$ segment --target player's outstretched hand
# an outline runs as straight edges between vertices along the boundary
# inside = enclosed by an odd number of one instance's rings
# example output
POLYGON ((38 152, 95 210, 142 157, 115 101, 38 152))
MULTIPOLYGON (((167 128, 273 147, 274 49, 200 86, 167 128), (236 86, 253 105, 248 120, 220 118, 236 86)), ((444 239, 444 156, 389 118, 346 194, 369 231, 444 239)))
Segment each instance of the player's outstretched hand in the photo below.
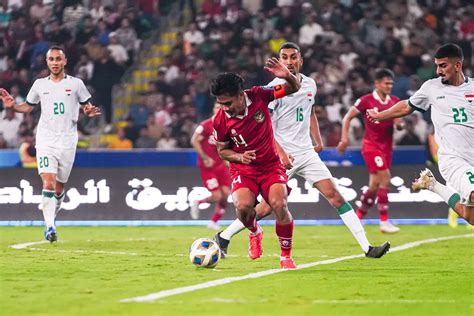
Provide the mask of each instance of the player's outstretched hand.
POLYGON ((249 150, 251 151, 246 151, 242 154, 241 155, 241 159, 240 159, 242 164, 249 164, 255 160, 256 159, 256 155, 255 150, 249 150))
POLYGON ((15 103, 14 99, 8 92, 8 91, 2 88, 0 88, 0 98, 2 101, 6 109, 7 108, 13 108, 13 107, 15 103))
POLYGON ((270 72, 274 75, 279 78, 285 78, 289 76, 290 72, 287 67, 276 58, 272 56, 272 58, 267 59, 264 69, 270 72))
POLYGON ((292 168, 293 168, 294 157, 290 154, 288 155, 284 155, 281 157, 281 161, 285 169, 288 170, 292 168))
POLYGON ((350 143, 346 140, 341 139, 341 140, 338 144, 336 148, 336 150, 339 152, 337 153, 343 154, 347 148, 349 144, 350 143))
POLYGON ((100 108, 90 104, 86 104, 83 109, 86 116, 90 117, 94 117, 102 114, 100 108))
POLYGON ((369 120, 370 121, 377 124, 379 123, 379 114, 378 109, 374 108, 375 109, 369 109, 366 111, 366 115, 369 120))

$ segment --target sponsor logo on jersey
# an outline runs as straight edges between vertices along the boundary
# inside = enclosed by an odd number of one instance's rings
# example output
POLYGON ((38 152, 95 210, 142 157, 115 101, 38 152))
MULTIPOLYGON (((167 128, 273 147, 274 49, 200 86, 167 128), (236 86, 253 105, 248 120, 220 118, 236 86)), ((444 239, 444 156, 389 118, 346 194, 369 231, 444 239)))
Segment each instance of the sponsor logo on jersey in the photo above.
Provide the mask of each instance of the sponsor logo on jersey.
POLYGON ((43 92, 43 95, 48 95, 50 93, 46 91, 47 92, 43 92))
POLYGON ((258 110, 253 116, 253 117, 256 121, 257 123, 261 123, 263 122, 265 118, 264 113, 260 110, 258 110))
POLYGON ((437 96, 436 99, 437 100, 441 99, 445 99, 445 96, 437 96))
POLYGON ((474 94, 465 94, 465 97, 468 102, 472 104, 472 103, 474 100, 474 94))

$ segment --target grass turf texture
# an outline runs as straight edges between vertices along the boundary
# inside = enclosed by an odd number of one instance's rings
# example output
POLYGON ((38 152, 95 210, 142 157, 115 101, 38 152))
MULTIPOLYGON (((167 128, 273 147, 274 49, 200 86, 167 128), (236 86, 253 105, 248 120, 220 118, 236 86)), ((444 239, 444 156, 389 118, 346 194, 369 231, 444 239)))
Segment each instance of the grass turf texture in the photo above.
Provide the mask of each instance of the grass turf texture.
MULTIPOLYGON (((188 260, 188 248, 195 239, 202 237, 212 237, 214 232, 202 227, 58 227, 60 243, 35 245, 25 249, 11 249, 10 245, 41 240, 42 229, 38 227, 0 227, 0 304, 3 315, 46 315, 50 314, 71 315, 193 315, 197 314, 242 315, 382 315, 474 315, 474 238, 463 238, 429 244, 389 254, 381 259, 360 258, 247 280, 164 298, 151 303, 119 303, 121 299, 128 298, 232 276, 238 276, 279 267, 279 250, 273 227, 265 226, 264 256, 255 262, 247 258, 247 234, 243 232, 232 240, 229 249, 230 258, 220 261, 215 270, 195 268, 188 260)), ((296 226, 294 242, 294 258, 297 264, 313 262, 361 253, 360 249, 344 226, 296 226)), ((402 231, 395 235, 381 235, 377 226, 367 226, 368 238, 375 244, 390 240, 393 246, 424 239, 473 233, 462 226, 454 230, 446 226, 402 226, 402 231)))

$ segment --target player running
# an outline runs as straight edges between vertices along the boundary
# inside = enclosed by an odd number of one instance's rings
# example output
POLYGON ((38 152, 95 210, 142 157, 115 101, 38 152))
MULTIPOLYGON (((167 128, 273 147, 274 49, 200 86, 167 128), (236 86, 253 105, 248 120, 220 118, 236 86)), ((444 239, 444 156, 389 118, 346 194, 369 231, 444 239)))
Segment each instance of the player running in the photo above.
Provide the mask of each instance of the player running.
POLYGON ((43 186, 42 193, 42 209, 46 228, 44 234, 46 240, 53 242, 57 240, 57 231, 55 225, 55 219, 60 209, 64 196, 64 188, 68 180, 74 161, 78 138, 77 123, 80 107, 88 117, 93 117, 101 114, 99 108, 94 106, 89 101, 91 96, 81 79, 66 75, 64 68, 68 62, 62 48, 54 46, 47 51, 46 60, 50 75, 47 77, 35 80, 24 103, 16 104, 11 95, 4 89, 0 89, 0 96, 6 108, 10 108, 19 113, 30 113, 36 105, 41 104, 41 114, 37 129, 36 139, 37 159, 38 171, 41 177, 43 186))
MULTIPOLYGON (((199 124, 194 133, 191 139, 191 143, 198 155, 198 166, 201 172, 201 177, 204 185, 212 195, 203 199, 194 201, 191 205, 191 210, 190 214, 193 219, 199 218, 199 205, 203 203, 216 203, 215 209, 208 227, 217 230, 220 228, 217 222, 224 214, 228 203, 227 201, 230 193, 230 176, 228 168, 224 162, 219 156, 213 135, 212 117, 199 124)), ((213 114, 215 115, 219 108, 219 103, 214 104, 213 114)))
MULTIPOLYGON (((300 49, 297 44, 289 42, 280 46, 279 59, 301 83, 301 89, 290 96, 284 97, 269 104, 275 138, 284 150, 291 155, 282 156, 283 163, 288 168, 287 173, 289 178, 300 176, 320 191, 329 202, 337 211, 343 221, 368 257, 379 258, 387 252, 390 246, 388 242, 378 247, 372 247, 367 239, 364 229, 350 204, 346 202, 338 190, 328 169, 321 160, 318 154, 323 147, 317 120, 313 107, 317 89, 315 81, 299 72, 303 62, 300 49), (312 137, 316 145, 313 147, 312 137), (290 156, 294 158, 292 162, 290 156)), ((233 235, 241 231, 244 226, 239 220, 235 220, 226 230, 217 234, 214 238, 219 244, 225 256, 229 242, 233 235)), ((257 207, 257 217, 262 218, 271 213, 271 206, 263 200, 257 207)), ((250 248, 250 255, 254 260, 262 255, 262 248, 250 248)), ((267 86, 277 86, 282 83, 282 79, 276 78, 267 86)))
POLYGON ((416 93, 407 100, 402 100, 389 109, 381 112, 374 109, 367 111, 367 115, 374 121, 379 122, 394 118, 406 116, 416 110, 424 112, 431 107, 431 118, 434 125, 436 142, 439 146, 438 155, 438 164, 441 175, 446 181, 448 186, 443 185, 436 180, 429 169, 425 169, 411 187, 415 190, 427 189, 436 193, 457 213, 469 223, 474 225, 474 80, 465 76, 462 71, 463 57, 462 49, 458 45, 450 43, 438 48, 435 54, 438 78, 426 81, 416 93))
MULTIPOLYGON (((394 124, 394 120, 388 120, 378 124, 372 122, 364 115, 365 130, 362 147, 362 155, 369 171, 369 184, 368 188, 362 195, 360 199, 361 204, 356 213, 361 220, 377 200, 380 222, 380 231, 383 233, 397 233, 400 229, 388 221, 388 194, 390 186, 391 175, 390 170, 392 159, 392 151, 394 124)), ((349 144, 349 130, 351 120, 361 113, 365 114, 368 109, 373 109, 384 110, 389 108, 400 100, 395 96, 390 96, 393 85, 394 73, 388 69, 377 69, 375 72, 374 91, 359 98, 346 114, 343 119, 341 139, 336 149, 343 154, 349 144)))
POLYGON ((276 218, 276 233, 279 239, 281 251, 280 264, 281 268, 288 269, 296 268, 291 256, 293 227, 293 220, 287 206, 288 189, 287 185, 287 175, 278 155, 275 143, 268 106, 271 101, 292 94, 300 89, 300 83, 296 76, 291 73, 285 65, 275 58, 267 59, 265 69, 277 77, 284 79, 284 83, 270 87, 263 87, 255 86, 247 90, 243 90, 243 80, 239 75, 232 73, 223 73, 218 75, 211 86, 211 92, 215 97, 221 108, 215 116, 213 123, 216 141, 220 156, 230 162, 230 170, 232 181, 232 195, 238 218, 250 232, 250 243, 249 254, 252 258, 252 249, 261 249, 261 242, 263 234, 262 228, 257 224, 255 207, 256 199, 260 193, 273 210, 276 218))

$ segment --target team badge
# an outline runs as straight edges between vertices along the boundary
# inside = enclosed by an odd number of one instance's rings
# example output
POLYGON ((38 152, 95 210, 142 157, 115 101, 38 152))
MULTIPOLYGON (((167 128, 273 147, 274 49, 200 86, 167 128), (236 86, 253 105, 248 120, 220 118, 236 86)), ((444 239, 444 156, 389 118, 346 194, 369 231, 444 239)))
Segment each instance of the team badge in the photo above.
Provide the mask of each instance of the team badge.
POLYGON ((65 91, 68 96, 70 96, 72 92, 72 89, 66 88, 65 91))
POLYGON ((260 110, 258 110, 253 116, 253 117, 256 121, 257 123, 261 123, 263 122, 265 118, 264 113, 260 110))
POLYGON ((468 102, 472 104, 472 103, 474 100, 474 94, 465 94, 465 97, 468 102))
POLYGON ((236 135, 237 133, 235 129, 231 129, 231 135, 236 135))

